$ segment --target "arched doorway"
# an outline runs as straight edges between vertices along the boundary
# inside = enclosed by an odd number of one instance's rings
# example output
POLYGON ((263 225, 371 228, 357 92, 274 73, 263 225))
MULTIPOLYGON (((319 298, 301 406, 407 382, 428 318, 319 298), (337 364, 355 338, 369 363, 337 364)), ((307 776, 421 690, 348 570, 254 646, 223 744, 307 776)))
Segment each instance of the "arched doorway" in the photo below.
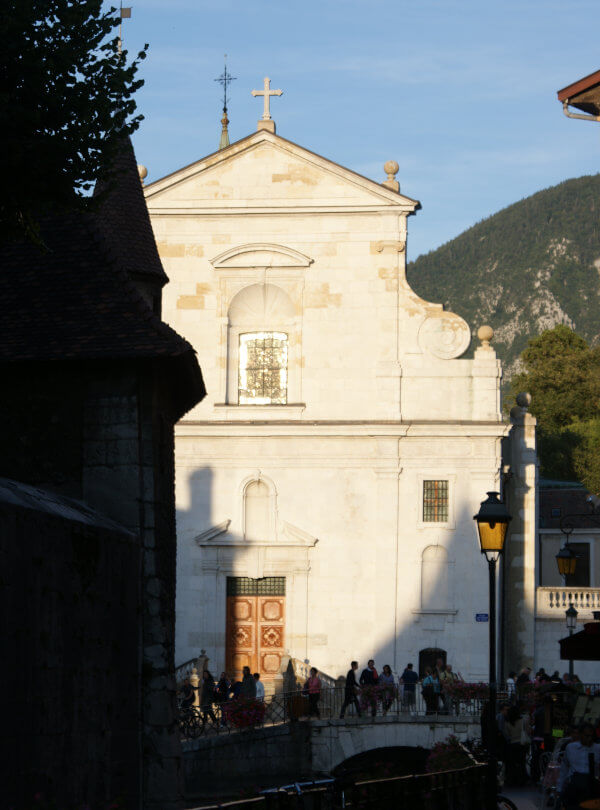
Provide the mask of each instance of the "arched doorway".
POLYGON ((445 666, 446 660, 447 652, 440 648, 424 648, 419 653, 419 677, 423 678, 425 674, 425 668, 430 667, 433 669, 436 665, 437 660, 441 658, 445 666))

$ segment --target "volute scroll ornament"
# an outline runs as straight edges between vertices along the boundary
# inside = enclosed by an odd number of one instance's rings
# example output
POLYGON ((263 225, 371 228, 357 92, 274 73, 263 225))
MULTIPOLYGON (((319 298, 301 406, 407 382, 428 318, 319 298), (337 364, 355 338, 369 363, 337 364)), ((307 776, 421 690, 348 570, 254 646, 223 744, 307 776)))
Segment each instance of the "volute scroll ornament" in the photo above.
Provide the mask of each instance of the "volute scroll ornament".
POLYGON ((441 311, 439 314, 429 315, 424 321, 419 329, 418 338, 419 345, 422 350, 440 359, 453 359, 462 355, 467 349, 471 341, 471 332, 467 323, 459 316, 453 313, 441 311))

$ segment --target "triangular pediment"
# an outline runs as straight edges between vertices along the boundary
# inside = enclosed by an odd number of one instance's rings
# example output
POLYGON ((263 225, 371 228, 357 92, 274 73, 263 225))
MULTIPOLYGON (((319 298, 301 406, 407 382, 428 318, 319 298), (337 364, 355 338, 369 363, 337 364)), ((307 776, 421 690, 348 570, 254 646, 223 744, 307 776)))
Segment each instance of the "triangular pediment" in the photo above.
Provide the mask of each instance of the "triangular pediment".
POLYGON ((274 134, 266 131, 259 131, 236 143, 151 184, 144 189, 150 210, 170 210, 201 211, 297 208, 395 208, 406 213, 414 212, 419 203, 274 134))
POLYGON ((282 547, 294 547, 309 548, 313 547, 318 543, 318 539, 302 529, 282 520, 278 520, 274 537, 263 541, 246 539, 242 535, 230 530, 232 520, 228 519, 207 529, 194 537, 194 542, 201 548, 232 546, 244 548, 255 546, 282 547))

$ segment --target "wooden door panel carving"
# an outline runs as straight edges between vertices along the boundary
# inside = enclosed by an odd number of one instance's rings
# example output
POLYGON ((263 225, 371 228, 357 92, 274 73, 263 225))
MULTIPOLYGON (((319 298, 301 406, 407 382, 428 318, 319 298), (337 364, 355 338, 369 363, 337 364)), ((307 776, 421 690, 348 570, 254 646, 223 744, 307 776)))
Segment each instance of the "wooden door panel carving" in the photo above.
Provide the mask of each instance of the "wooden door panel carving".
POLYGON ((267 597, 258 597, 258 658, 261 669, 261 676, 266 680, 270 680, 279 672, 285 644, 285 596, 269 596, 267 597))
POLYGON ((252 672, 259 671, 263 680, 268 681, 279 673, 282 659, 285 649, 285 596, 244 596, 227 596, 226 619, 226 670, 236 679, 241 679, 243 666, 249 666, 252 672))

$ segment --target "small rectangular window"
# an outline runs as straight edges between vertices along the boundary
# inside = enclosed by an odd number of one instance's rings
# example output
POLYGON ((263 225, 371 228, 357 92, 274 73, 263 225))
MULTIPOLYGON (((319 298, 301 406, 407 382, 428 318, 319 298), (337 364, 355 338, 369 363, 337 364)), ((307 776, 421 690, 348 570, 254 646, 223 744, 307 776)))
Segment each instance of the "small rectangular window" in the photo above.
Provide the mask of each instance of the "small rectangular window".
POLYGON ((423 483, 423 522, 447 522, 449 509, 448 484, 448 480, 425 480, 423 483))
POLYGON ((266 577, 258 579, 254 579, 246 577, 227 577, 227 596, 285 596, 285 577, 266 577))

